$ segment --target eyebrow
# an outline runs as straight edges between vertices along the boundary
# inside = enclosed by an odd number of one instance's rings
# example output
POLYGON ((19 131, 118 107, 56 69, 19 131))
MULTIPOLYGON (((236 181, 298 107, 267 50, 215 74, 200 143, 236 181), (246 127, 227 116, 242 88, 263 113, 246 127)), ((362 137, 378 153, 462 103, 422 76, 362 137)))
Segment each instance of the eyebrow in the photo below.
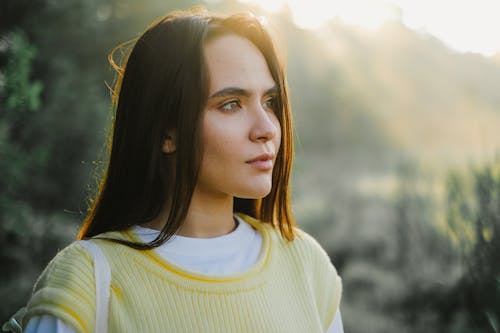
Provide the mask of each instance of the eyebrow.
MULTIPOLYGON (((251 96, 251 91, 244 89, 236 87, 228 87, 216 92, 209 97, 209 99, 222 97, 229 96, 235 96, 233 95, 247 97, 251 96)), ((264 95, 278 94, 278 88, 276 85, 271 88, 267 89, 264 93, 264 95)))

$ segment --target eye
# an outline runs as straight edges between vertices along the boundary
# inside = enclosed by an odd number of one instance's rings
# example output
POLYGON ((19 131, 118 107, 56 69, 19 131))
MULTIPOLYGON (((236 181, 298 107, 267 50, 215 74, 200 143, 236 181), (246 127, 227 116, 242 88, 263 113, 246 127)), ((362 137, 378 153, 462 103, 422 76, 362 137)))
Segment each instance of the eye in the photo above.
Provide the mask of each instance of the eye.
POLYGON ((235 100, 232 100, 225 103, 220 106, 219 107, 220 110, 228 112, 233 112, 241 108, 239 101, 235 100))
POLYGON ((265 109, 269 109, 273 111, 277 111, 276 110, 277 99, 276 96, 273 96, 268 98, 264 101, 263 106, 265 109))

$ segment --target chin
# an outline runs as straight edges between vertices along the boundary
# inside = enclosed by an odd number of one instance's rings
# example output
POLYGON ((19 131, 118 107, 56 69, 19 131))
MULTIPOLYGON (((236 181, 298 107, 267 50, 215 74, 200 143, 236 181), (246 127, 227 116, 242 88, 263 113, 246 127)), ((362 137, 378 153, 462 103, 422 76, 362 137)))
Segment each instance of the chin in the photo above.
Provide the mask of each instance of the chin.
POLYGON ((271 185, 261 188, 255 188, 240 192, 234 196, 242 199, 260 199, 266 197, 271 191, 271 185))

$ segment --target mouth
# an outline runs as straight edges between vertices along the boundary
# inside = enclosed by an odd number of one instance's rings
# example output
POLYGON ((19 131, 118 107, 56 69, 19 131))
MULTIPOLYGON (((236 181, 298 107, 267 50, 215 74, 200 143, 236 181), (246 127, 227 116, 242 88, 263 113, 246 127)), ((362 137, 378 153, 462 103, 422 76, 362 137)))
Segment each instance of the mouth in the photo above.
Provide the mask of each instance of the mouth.
POLYGON ((273 167, 274 154, 270 153, 266 153, 259 155, 252 159, 248 161, 246 161, 246 163, 258 169, 265 171, 271 170, 273 167))

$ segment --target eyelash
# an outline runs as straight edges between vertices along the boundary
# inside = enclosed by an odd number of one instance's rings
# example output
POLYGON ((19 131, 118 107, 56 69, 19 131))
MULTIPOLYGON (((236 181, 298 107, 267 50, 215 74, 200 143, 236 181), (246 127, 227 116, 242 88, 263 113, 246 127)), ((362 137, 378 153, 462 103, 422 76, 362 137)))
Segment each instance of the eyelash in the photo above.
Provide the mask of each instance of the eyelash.
MULTIPOLYGON (((241 104, 239 100, 231 100, 221 104, 218 108, 222 111, 231 112, 235 112, 237 107, 238 109, 241 108, 241 104), (230 106, 235 105, 235 108, 230 106)), ((267 103, 271 104, 268 106, 263 106, 267 109, 271 109, 274 113, 276 111, 275 109, 276 105, 277 97, 273 96, 264 101, 264 105, 267 103)))
POLYGON ((264 104, 266 103, 270 103, 270 104, 269 108, 275 112, 276 112, 276 107, 277 97, 275 96, 273 96, 271 97, 266 100, 265 100, 264 104))
POLYGON ((234 104, 239 108, 241 108, 241 105, 239 101, 237 100, 231 100, 229 101, 224 103, 220 106, 219 107, 220 110, 228 112, 234 112, 235 110, 235 108, 226 108, 229 106, 234 104))

